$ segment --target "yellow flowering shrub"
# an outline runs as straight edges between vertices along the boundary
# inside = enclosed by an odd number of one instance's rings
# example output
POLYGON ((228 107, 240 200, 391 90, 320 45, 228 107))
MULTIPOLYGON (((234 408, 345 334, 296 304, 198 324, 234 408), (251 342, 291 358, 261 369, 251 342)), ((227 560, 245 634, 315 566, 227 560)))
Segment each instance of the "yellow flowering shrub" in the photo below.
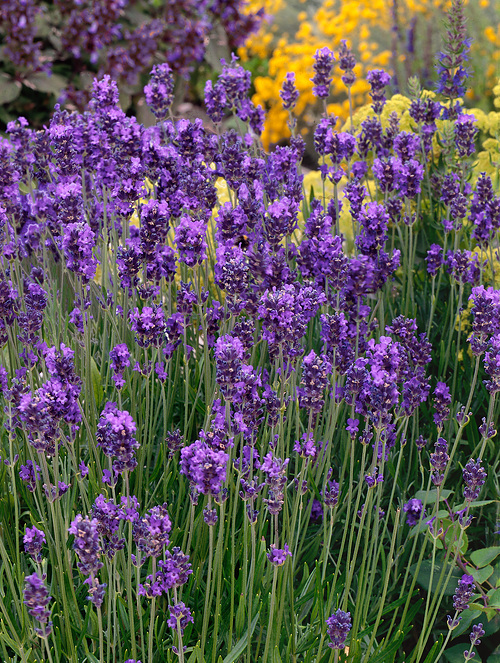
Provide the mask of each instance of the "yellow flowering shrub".
MULTIPOLYGON (((259 32, 251 37, 238 54, 243 62, 255 56, 268 62, 268 75, 256 77, 253 101, 267 109, 268 114, 262 141, 266 148, 291 134, 287 126, 288 113, 282 109, 279 93, 287 71, 295 71, 296 85, 300 95, 294 114, 299 118, 299 129, 304 135, 314 126, 318 116, 318 104, 312 93, 312 83, 314 55, 317 49, 327 46, 337 52, 341 41, 345 39, 356 56, 358 63, 355 69, 356 81, 351 90, 353 105, 357 108, 367 103, 369 86, 364 79, 368 70, 376 68, 396 69, 402 80, 415 73, 412 69, 411 56, 402 46, 403 41, 408 44, 413 38, 410 33, 417 25, 427 41, 431 32, 434 40, 426 44, 423 68, 432 69, 434 52, 443 29, 442 22, 452 0, 400 0, 396 3, 386 0, 326 0, 318 7, 304 0, 300 1, 294 22, 291 17, 293 9, 285 0, 263 0, 266 14, 272 16, 274 20, 263 23, 259 32)), ((475 19, 469 23, 478 25, 482 38, 473 42, 473 59, 488 63, 486 76, 477 77, 480 81, 479 89, 468 94, 472 103, 479 103, 478 95, 491 94, 492 82, 498 77, 500 61, 500 26, 497 9, 487 0, 466 0, 475 19), (476 15, 486 24, 477 24, 476 15)), ((350 115, 346 88, 341 80, 341 71, 336 67, 333 72, 329 111, 344 120, 350 115)), ((262 5, 262 0, 253 0, 248 4, 251 9, 262 5)), ((419 51, 417 43, 407 47, 419 51)))

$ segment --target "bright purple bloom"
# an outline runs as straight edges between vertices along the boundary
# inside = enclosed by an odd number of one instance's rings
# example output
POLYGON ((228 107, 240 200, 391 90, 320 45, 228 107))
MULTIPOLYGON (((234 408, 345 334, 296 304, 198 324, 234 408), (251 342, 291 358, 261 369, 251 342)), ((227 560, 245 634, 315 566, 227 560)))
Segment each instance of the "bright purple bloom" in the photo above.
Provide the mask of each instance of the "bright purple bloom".
POLYGON ((403 507, 403 511, 407 513, 406 522, 410 527, 412 527, 417 524, 420 520, 423 514, 423 504, 420 499, 415 498, 411 498, 403 507))
POLYGON ((295 85, 295 73, 291 72, 288 72, 282 85, 280 92, 280 96, 282 100, 283 106, 284 109, 290 111, 294 108, 299 97, 299 93, 295 85))
POLYGON ((465 610, 469 607, 469 603, 474 593, 475 584, 473 576, 465 574, 460 579, 453 598, 453 606, 457 612, 461 612, 465 610))
POLYGON ((349 612, 345 612, 339 609, 332 614, 326 621, 327 627, 327 633, 331 640, 332 641, 327 645, 333 649, 343 649, 348 635, 352 625, 351 620, 351 616, 349 612))
POLYGON ((385 87, 391 82, 391 76, 383 70, 370 70, 365 78, 371 87, 370 94, 372 98, 372 107, 375 113, 380 114, 386 102, 385 91, 385 87))
POLYGON ((36 482, 41 479, 41 468, 35 463, 28 459, 26 465, 22 465, 19 473, 20 479, 27 484, 27 487, 30 492, 34 492, 36 486, 36 482))
POLYGON ((313 66, 315 73, 314 77, 311 79, 314 85, 313 88, 313 95, 321 99, 326 99, 329 95, 329 89, 332 78, 331 77, 331 73, 335 59, 333 52, 327 47, 323 47, 322 49, 318 49, 314 56, 315 62, 313 66))
POLYGON ((187 215, 183 215, 178 225, 175 230, 175 239, 179 254, 180 261, 191 267, 201 263, 207 256, 205 251, 207 247, 206 240, 206 222, 194 219, 187 215))
POLYGON ((108 402, 105 406, 97 426, 97 432, 96 436, 97 442, 107 456, 117 458, 113 462, 113 469, 116 473, 120 474, 126 471, 133 471, 138 464, 134 454, 140 445, 134 437, 136 429, 136 425, 128 411, 118 409, 116 404, 112 402, 108 402))
POLYGON ((433 415, 434 422, 439 429, 441 429, 444 421, 449 417, 450 411, 451 396, 449 389, 446 384, 438 381, 434 394, 433 402, 435 410, 434 417, 433 415))
POLYGON ((479 131, 479 130, 475 125, 476 120, 473 115, 463 114, 455 120, 455 141, 457 149, 457 153, 460 158, 469 157, 475 152, 475 139, 479 131))
POLYGON ((138 308, 132 309, 129 313, 129 318, 132 330, 136 332, 136 341, 140 347, 148 347, 150 344, 157 348, 163 342, 166 329, 165 316, 162 307, 158 305, 154 305, 151 307, 145 306, 140 313, 138 308))
POLYGON ((325 390, 329 383, 329 376, 332 371, 332 366, 325 355, 317 356, 313 349, 303 360, 302 365, 302 373, 300 386, 297 390, 299 401, 299 406, 315 412, 320 412, 325 402, 323 396, 325 390))
POLYGON ((87 282, 94 278, 96 271, 97 261, 93 256, 93 249, 95 245, 95 234, 91 229, 87 223, 81 222, 71 223, 65 226, 62 241, 62 249, 66 260, 66 264, 69 270, 82 277, 83 281, 87 282))
POLYGON ((41 555, 41 549, 46 540, 44 532, 34 526, 31 528, 27 527, 23 539, 25 552, 31 555, 37 563, 41 563, 42 560, 41 555))
POLYGON ((166 117, 173 100, 174 82, 171 67, 166 63, 155 65, 151 71, 150 76, 150 82, 145 86, 144 91, 147 104, 152 112, 158 120, 162 120, 166 117))
POLYGON ((441 485, 444 478, 444 472, 449 462, 448 447, 447 441, 439 436, 435 444, 435 450, 430 457, 430 464, 433 469, 432 480, 435 486, 441 485))
POLYGON ((182 634, 189 622, 194 623, 194 620, 188 607, 182 602, 177 604, 168 606, 171 615, 167 621, 168 626, 176 631, 180 628, 182 634))
POLYGON ((485 370, 488 375, 489 379, 484 381, 484 383, 488 391, 492 394, 500 391, 500 333, 496 333, 490 340, 487 352, 485 353, 484 360, 484 364, 485 370))
POLYGON ((437 272, 443 263, 443 250, 441 246, 433 243, 428 251, 426 259, 427 265, 427 271, 431 276, 435 276, 437 272))
POLYGON ((159 557, 163 552, 164 548, 169 545, 169 535, 172 525, 167 509, 167 504, 163 503, 148 510, 144 516, 133 523, 133 537, 139 549, 144 553, 145 557, 159 557))
POLYGON ((281 566, 285 563, 287 556, 293 556, 287 544, 285 542, 284 549, 278 549, 275 544, 271 544, 269 552, 267 554, 269 561, 275 566, 281 566))
POLYGON ((180 453, 181 471, 187 477, 189 481, 198 493, 216 496, 221 492, 223 483, 226 481, 227 467, 227 463, 229 459, 229 455, 223 451, 218 451, 213 449, 204 441, 198 440, 192 444, 183 448, 180 453))

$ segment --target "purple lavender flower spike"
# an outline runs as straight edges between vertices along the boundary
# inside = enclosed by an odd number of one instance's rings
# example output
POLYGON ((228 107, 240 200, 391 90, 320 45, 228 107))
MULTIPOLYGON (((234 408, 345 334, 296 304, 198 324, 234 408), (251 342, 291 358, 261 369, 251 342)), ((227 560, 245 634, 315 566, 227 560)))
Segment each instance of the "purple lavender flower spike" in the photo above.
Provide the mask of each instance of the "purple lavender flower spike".
POLYGON ((352 625, 351 620, 351 616, 349 612, 345 612, 339 609, 332 614, 326 621, 327 627, 327 633, 331 640, 328 646, 333 649, 343 649, 348 635, 352 625))
POLYGON ((470 634, 471 650, 464 650, 464 659, 465 663, 471 660, 475 657, 475 652, 471 651, 473 647, 479 645, 481 642, 481 638, 485 635, 485 631, 483 628, 483 623, 478 624, 473 626, 470 634))
POLYGON ((99 544, 98 523, 98 519, 83 518, 82 514, 78 514, 72 522, 67 531, 75 536, 73 547, 80 560, 77 565, 81 573, 85 575, 93 575, 104 565, 99 559, 101 550, 99 544))
POLYGON ((430 464, 433 469, 432 480, 435 486, 439 486, 442 484, 444 477, 444 471, 445 471, 449 461, 448 448, 448 443, 443 437, 439 437, 435 444, 435 450, 430 457, 430 464))
POLYGON ((97 262, 93 255, 92 251, 95 244, 95 234, 87 223, 79 222, 75 223, 71 223, 65 226, 62 241, 62 247, 68 269, 80 276, 85 283, 94 278, 97 266, 97 262))
POLYGON ((172 526, 167 509, 167 503, 162 505, 156 506, 148 510, 143 518, 136 520, 133 525, 133 538, 140 550, 144 553, 146 557, 158 557, 162 554, 165 547, 169 545, 169 534, 172 526))
POLYGON ((450 409, 449 405, 451 402, 451 397, 449 389, 446 384, 442 382, 438 382, 435 389, 433 401, 435 412, 433 416, 434 422, 440 431, 442 429, 443 423, 450 415, 450 409))
POLYGON ((41 477, 41 468, 35 463, 30 460, 24 465, 19 466, 21 467, 19 474, 22 481, 24 481, 27 485, 28 490, 31 492, 35 492, 36 483, 41 477))
POLYGON ((331 77, 331 73, 335 58, 333 52, 327 47, 323 47, 322 49, 318 49, 314 56, 315 62, 313 66, 315 73, 314 77, 311 79, 314 85, 313 88, 313 94, 320 99, 326 99, 329 95, 329 89, 332 78, 331 77))
POLYGON ((194 622, 190 609, 182 602, 173 605, 169 605, 170 616, 166 624, 171 628, 176 631, 180 628, 182 634, 183 633, 187 625, 194 622))
POLYGON ((461 612, 465 610, 469 607, 469 603, 474 593, 475 587, 473 576, 465 574, 460 579, 453 598, 453 604, 454 608, 457 612, 461 612))
POLYGON ((434 277, 439 269, 443 263, 443 250, 441 246, 433 243, 427 253, 426 261, 427 263, 427 271, 430 275, 434 277))
POLYGON ((144 90, 146 101, 150 109, 157 119, 161 120, 165 119, 167 115, 173 100, 174 82, 171 67, 166 63, 155 65, 150 74, 150 82, 145 86, 144 90))
POLYGON ((229 455, 223 451, 217 451, 213 449, 204 441, 199 440, 194 443, 181 449, 181 473, 185 474, 192 485, 198 493, 208 494, 216 497, 222 489, 222 485, 226 481, 227 463, 229 459, 229 455))
POLYGON ((485 354, 484 359, 484 367, 489 379, 484 381, 487 390, 492 394, 496 393, 500 391, 500 333, 496 333, 490 340, 488 350, 485 354))
POLYGON ((134 437, 136 429, 136 425, 131 416, 126 410, 120 411, 114 402, 108 402, 106 405, 98 423, 96 437, 97 443, 108 457, 117 457, 113 462, 113 469, 116 473, 120 474, 126 471, 133 471, 138 464, 134 454, 140 445, 134 437))
POLYGON ((470 502, 475 500, 478 498, 481 488, 486 481, 487 473, 483 467, 481 458, 474 462, 471 458, 467 463, 463 471, 463 477, 465 485, 464 492, 465 501, 470 502))
POLYGON ((299 92, 295 85, 295 73, 291 72, 288 72, 282 85, 280 92, 280 96, 282 100, 283 109, 289 111, 293 110, 299 97, 299 92))
POLYGON ((24 602, 28 609, 28 613, 37 620, 41 624, 41 628, 35 628, 35 631, 40 637, 45 638, 49 636, 52 630, 52 623, 50 620, 50 610, 46 609, 52 597, 49 594, 44 582, 46 577, 44 574, 41 579, 36 572, 25 577, 24 602))
POLYGON ((287 556, 293 556, 287 544, 285 542, 284 549, 278 549, 275 544, 271 544, 269 552, 267 554, 269 561, 275 566, 283 566, 286 560, 287 556))
POLYGON ((44 532, 33 526, 32 528, 26 527, 26 530, 23 539, 25 551, 32 556, 37 563, 42 563, 41 551, 42 547, 46 540, 44 532))
POLYGON ((386 102, 385 91, 386 86, 390 83, 391 77, 388 73, 381 69, 379 70, 370 70, 366 77, 367 82, 371 85, 370 95, 372 98, 372 107, 375 113, 380 114, 386 102))
POLYGON ((353 71, 356 65, 356 59, 351 50, 347 45, 346 40, 341 40, 341 45, 339 49, 338 58, 339 68, 346 73, 342 75, 341 79, 345 85, 349 88, 354 84, 356 77, 353 71))
POLYGON ((423 504, 420 500, 416 498, 412 498, 403 506, 403 510, 407 515, 406 519, 406 523, 411 527, 415 526, 420 521, 422 517, 425 513, 423 510, 423 504))
POLYGON ((332 370, 332 366, 325 355, 318 357, 312 349, 311 351, 304 359, 302 363, 302 370, 301 385, 297 390, 299 398, 299 406, 306 408, 314 412, 320 412, 325 402, 323 397, 324 391, 329 383, 329 376, 332 370))
MULTIPOLYGON (((470 73, 466 67, 466 63, 469 59, 469 53, 471 45, 471 39, 467 38, 466 23, 463 0, 453 0, 448 15, 447 29, 443 51, 436 56, 438 77, 437 91, 451 101, 464 95, 466 90, 465 83, 470 73)), ((454 109, 450 107, 445 117, 453 118, 454 109)))

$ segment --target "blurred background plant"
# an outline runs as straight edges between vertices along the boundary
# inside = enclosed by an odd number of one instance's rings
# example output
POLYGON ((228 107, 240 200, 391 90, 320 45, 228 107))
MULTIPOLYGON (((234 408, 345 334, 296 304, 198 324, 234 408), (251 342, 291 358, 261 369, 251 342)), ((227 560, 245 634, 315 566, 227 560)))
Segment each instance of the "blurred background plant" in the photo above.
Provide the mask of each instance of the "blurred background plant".
POLYGON ((185 81, 204 58, 217 67, 219 60, 241 45, 260 23, 264 10, 248 11, 245 0, 118 0, 3 0, 0 4, 0 121, 5 124, 21 115, 29 115, 32 125, 40 126, 47 121, 57 99, 73 110, 81 110, 89 99, 93 77, 108 74, 118 82, 120 87, 120 102, 123 109, 140 114, 144 103, 142 90, 153 64, 166 61, 177 75, 178 98, 184 98, 185 81))
MULTIPOLYGON (((300 1, 267 0, 264 5, 266 14, 272 16, 272 20, 264 20, 260 28, 239 50, 239 55, 256 73, 254 103, 261 104, 269 111, 262 140, 266 146, 278 143, 291 134, 287 126, 288 114, 281 106, 279 91, 287 71, 294 71, 300 98, 296 109, 301 133, 312 141, 312 129, 317 122, 322 109, 313 95, 310 72, 316 50, 327 44, 337 54, 342 40, 346 40, 357 60, 354 72, 357 78, 351 88, 354 108, 367 103, 369 86, 365 78, 367 70, 381 67, 393 73, 392 91, 406 93, 406 80, 416 75, 425 87, 431 87, 436 78, 434 55, 441 49, 444 16, 452 3, 448 0, 327 0, 300 1)), ((492 108, 492 89, 499 74, 500 44, 500 10, 498 4, 489 0, 469 0, 465 3, 468 22, 468 32, 473 41, 470 66, 476 72, 467 95, 469 104, 488 110, 492 108)), ((349 113, 349 106, 337 61, 327 107, 329 112, 346 119, 349 113)), ((251 7, 262 6, 262 0, 252 0, 251 7)))

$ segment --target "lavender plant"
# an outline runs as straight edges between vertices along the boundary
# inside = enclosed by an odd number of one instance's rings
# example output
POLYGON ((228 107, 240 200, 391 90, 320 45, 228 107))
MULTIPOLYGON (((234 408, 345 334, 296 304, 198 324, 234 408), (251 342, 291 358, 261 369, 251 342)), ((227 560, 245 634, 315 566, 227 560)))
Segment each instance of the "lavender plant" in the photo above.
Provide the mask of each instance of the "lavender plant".
MULTIPOLYGON (((159 121, 147 129, 118 108, 118 85, 108 76, 94 83, 92 102, 83 114, 57 110, 44 131, 33 131, 25 121, 11 123, 1 143, 0 210, 2 256, 0 280, 0 386, 4 417, 1 437, 0 644, 4 661, 197 662, 438 662, 455 635, 472 630, 466 661, 495 628, 499 545, 493 502, 498 499, 496 434, 500 297, 496 284, 500 198, 495 180, 474 170, 475 118, 417 89, 404 114, 388 111, 387 75, 379 69, 370 75, 373 102, 360 122, 341 127, 326 113, 314 136, 321 158, 321 191, 307 190, 301 166, 304 145, 299 135, 267 155, 259 144, 263 112, 249 100, 249 74, 234 58, 207 89, 207 110, 216 124, 226 111, 236 114, 236 130, 208 132, 201 121, 168 119, 171 89, 168 69, 155 68, 146 94, 159 121)), ((317 56, 314 78, 320 99, 332 76, 333 52, 324 48, 317 56)), ((291 75, 283 89, 283 105, 293 120, 295 94, 291 75)), ((338 58, 350 87, 352 63, 343 44, 338 58)))

